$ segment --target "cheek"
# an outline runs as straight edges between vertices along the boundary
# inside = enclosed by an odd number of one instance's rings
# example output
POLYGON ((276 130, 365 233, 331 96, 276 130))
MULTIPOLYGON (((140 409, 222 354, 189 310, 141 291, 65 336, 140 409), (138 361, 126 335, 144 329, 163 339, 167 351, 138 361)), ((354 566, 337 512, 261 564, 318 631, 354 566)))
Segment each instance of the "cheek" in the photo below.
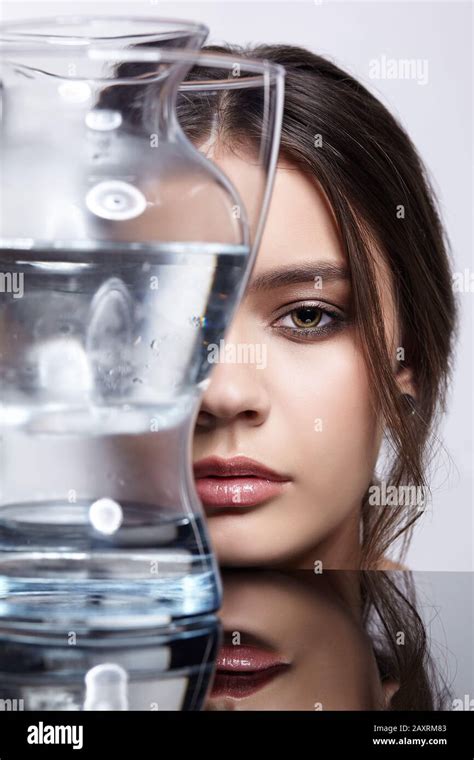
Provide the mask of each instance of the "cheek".
POLYGON ((281 365, 281 372, 272 373, 277 386, 272 394, 272 406, 280 400, 280 418, 288 428, 287 436, 297 453, 295 464, 304 482, 314 481, 316 494, 327 484, 329 488, 337 488, 342 496, 363 495, 375 463, 380 442, 376 419, 371 402, 372 394, 365 365, 350 336, 339 336, 331 340, 310 346, 293 345, 291 361, 275 358, 281 365))

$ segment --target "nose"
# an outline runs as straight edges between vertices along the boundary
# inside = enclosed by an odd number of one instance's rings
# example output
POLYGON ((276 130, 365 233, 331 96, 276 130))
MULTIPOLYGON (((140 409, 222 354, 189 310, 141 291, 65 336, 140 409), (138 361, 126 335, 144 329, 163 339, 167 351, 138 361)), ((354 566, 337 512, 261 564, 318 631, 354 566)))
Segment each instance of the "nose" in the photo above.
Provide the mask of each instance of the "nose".
POLYGON ((196 422, 197 431, 228 425, 234 422, 240 421, 253 426, 261 425, 268 416, 270 409, 270 397, 265 381, 267 372, 255 359, 263 347, 249 341, 249 331, 244 330, 243 320, 236 319, 225 338, 225 350, 219 352, 219 362, 211 365, 210 383, 203 396, 199 413, 196 422))

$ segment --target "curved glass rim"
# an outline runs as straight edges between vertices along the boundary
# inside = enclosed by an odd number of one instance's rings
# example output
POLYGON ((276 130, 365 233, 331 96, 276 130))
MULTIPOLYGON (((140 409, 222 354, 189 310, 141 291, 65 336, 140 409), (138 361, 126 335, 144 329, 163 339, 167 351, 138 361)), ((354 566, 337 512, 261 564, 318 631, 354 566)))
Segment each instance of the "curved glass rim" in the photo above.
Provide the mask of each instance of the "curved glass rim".
MULTIPOLYGON (((230 70, 237 64, 246 71, 260 76, 252 77, 252 82, 243 80, 240 76, 235 76, 235 81, 227 79, 188 81, 182 84, 183 89, 204 89, 207 84, 208 89, 259 86, 259 80, 264 79, 266 84, 284 79, 285 71, 283 65, 263 59, 260 60, 220 53, 215 53, 199 50, 184 50, 168 48, 160 51, 151 46, 142 46, 138 49, 124 49, 95 46, 74 49, 74 55, 85 60, 115 63, 132 62, 171 63, 185 63, 191 66, 200 65, 230 70)), ((19 54, 23 56, 39 56, 56 59, 66 55, 71 57, 71 46, 65 43, 63 49, 60 44, 53 43, 52 47, 48 44, 25 45, 24 41, 19 42, 2 39, 0 34, 0 63, 4 55, 19 54)), ((144 81, 144 77, 125 77, 113 79, 102 77, 86 76, 64 76, 50 73, 50 76, 71 81, 92 81, 109 85, 136 84, 144 81)), ((156 81, 154 76, 146 77, 146 83, 156 81)), ((161 75, 157 74, 156 80, 160 79, 161 75)), ((4 58, 9 63, 16 63, 4 58)))
MULTIPOLYGON (((228 71, 236 64, 240 64, 245 71, 258 75, 253 77, 235 77, 234 79, 192 80, 181 81, 177 88, 178 92, 185 89, 204 90, 255 87, 261 86, 267 94, 272 84, 274 99, 272 125, 272 133, 278 137, 272 140, 271 149, 265 160, 267 175, 267 180, 262 200, 253 242, 250 248, 250 259, 254 260, 259 247, 269 206, 278 158, 280 143, 280 134, 283 121, 284 87, 286 70, 283 65, 263 59, 259 60, 225 53, 210 53, 201 49, 191 50, 177 50, 172 48, 161 50, 148 46, 130 49, 116 49, 106 46, 95 45, 90 47, 78 47, 74 51, 81 59, 91 59, 110 61, 116 64, 124 61, 178 62, 186 64, 190 71, 195 65, 223 68, 228 71)), ((71 46, 65 46, 43 44, 34 46, 9 42, 0 38, 0 63, 4 51, 8 53, 16 52, 27 56, 42 55, 57 59, 66 54, 71 57, 71 46)), ((141 81, 137 78, 121 78, 117 79, 97 78, 89 76, 75 77, 67 76, 68 81, 91 82, 112 86, 126 84, 135 85, 141 81)), ((161 75, 147 78, 146 83, 160 81, 161 75)), ((268 102, 265 108, 266 119, 270 117, 268 102)))
POLYGON ((123 15, 60 14, 48 17, 38 17, 29 19, 6 21, 0 23, 0 37, 11 36, 12 41, 31 39, 37 39, 41 41, 49 39, 54 40, 54 44, 58 44, 57 40, 76 40, 82 44, 85 42, 92 43, 142 37, 147 38, 153 37, 159 34, 158 27, 174 27, 177 32, 202 33, 206 38, 210 30, 206 25, 200 22, 191 20, 166 17, 142 16, 131 17, 123 15), (26 32, 20 30, 30 27, 55 27, 59 30, 67 26, 78 26, 96 21, 110 23, 116 21, 125 22, 131 27, 131 33, 117 36, 91 36, 68 34, 56 34, 42 31, 26 32), (151 27, 149 32, 133 33, 133 26, 140 23, 149 23, 151 27))

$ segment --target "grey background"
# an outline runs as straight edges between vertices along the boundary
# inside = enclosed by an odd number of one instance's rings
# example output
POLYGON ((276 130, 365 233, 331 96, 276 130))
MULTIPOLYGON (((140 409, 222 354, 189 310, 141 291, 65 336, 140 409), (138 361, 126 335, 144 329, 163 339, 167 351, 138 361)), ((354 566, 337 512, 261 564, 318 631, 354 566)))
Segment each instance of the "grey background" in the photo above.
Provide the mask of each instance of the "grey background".
MULTIPOLYGON (((455 272, 474 271, 472 256, 472 85, 473 11, 471 2, 413 2, 409 0, 394 2, 348 2, 292 0, 288 2, 237 0, 156 2, 152 0, 135 0, 131 2, 72 0, 53 2, 14 0, 0 4, 1 20, 50 15, 63 12, 161 16, 197 20, 205 23, 211 30, 207 42, 262 43, 287 43, 300 45, 329 58, 360 80, 397 116, 412 138, 427 166, 441 203, 443 217, 452 244, 455 272), (400 59, 428 60, 428 82, 423 85, 412 79, 371 79, 369 75, 370 60, 383 57, 400 59)), ((461 331, 449 410, 440 432, 442 447, 433 466, 433 502, 419 522, 407 559, 408 566, 415 570, 448 570, 465 571, 474 569, 473 482, 473 393, 472 388, 473 292, 458 295, 462 312, 461 331)))
POLYGON ((474 654, 472 644, 474 637, 474 574, 466 572, 414 572, 413 577, 417 603, 417 609, 425 625, 429 650, 438 674, 449 690, 449 704, 453 708, 452 701, 458 699, 465 703, 465 695, 474 700, 474 654))

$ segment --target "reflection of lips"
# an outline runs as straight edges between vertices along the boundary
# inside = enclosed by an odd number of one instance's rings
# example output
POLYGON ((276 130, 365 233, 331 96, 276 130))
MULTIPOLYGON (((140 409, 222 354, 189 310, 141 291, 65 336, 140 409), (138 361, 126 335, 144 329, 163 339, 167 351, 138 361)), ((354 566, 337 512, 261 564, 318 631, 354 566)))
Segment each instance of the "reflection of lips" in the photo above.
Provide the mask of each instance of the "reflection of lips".
POLYGON ((255 646, 233 645, 222 645, 217 660, 217 669, 212 690, 211 697, 226 696, 241 698, 249 695, 262 688, 289 667, 278 655, 255 646))

